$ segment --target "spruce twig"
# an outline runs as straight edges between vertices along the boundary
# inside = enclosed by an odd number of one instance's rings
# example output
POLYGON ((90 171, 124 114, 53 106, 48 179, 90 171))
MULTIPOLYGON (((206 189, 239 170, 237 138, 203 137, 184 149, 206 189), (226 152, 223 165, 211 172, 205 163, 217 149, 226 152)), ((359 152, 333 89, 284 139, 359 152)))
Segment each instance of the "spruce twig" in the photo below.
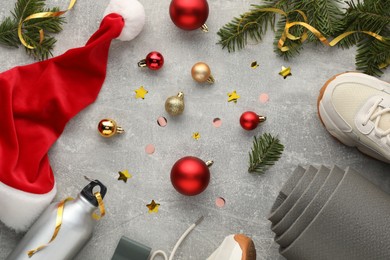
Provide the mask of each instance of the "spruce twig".
POLYGON ((277 161, 278 161, 284 149, 284 147, 280 142, 278 138, 271 135, 267 133, 265 133, 258 137, 254 136, 253 148, 252 146, 251 151, 249 154, 249 165, 248 172, 251 173, 262 174, 271 166, 277 161))
MULTIPOLYGON (((381 35, 385 41, 380 41, 367 34, 361 33, 355 33, 348 36, 339 42, 338 46, 342 48, 348 48, 357 44, 356 64, 356 68, 368 74, 373 75, 380 76, 387 65, 389 65, 390 55, 390 5, 388 0, 352 0, 346 1, 347 7, 344 11, 340 8, 341 0, 266 0, 263 5, 252 5, 251 9, 246 13, 234 18, 231 22, 223 26, 218 32, 220 38, 218 43, 224 48, 227 48, 229 52, 242 49, 247 45, 249 39, 260 42, 270 24, 272 29, 276 30, 274 44, 274 49, 276 53, 286 59, 292 58, 298 55, 303 46, 300 40, 294 40, 286 39, 284 45, 289 50, 282 52, 278 47, 278 42, 282 35, 286 21, 286 17, 266 12, 261 12, 260 9, 267 8, 277 8, 282 10, 288 14, 289 22, 302 21, 302 17, 296 10, 304 11, 308 19, 308 23, 320 31, 323 36, 329 39, 334 38, 345 32, 354 31, 368 31, 381 35)), ((304 29, 300 26, 294 26, 288 31, 295 36, 301 36, 304 29)), ((320 40, 312 33, 308 30, 308 42, 318 42, 320 40)))
POLYGON ((387 67, 382 64, 389 65, 390 53, 390 5, 388 1, 378 0, 366 0, 363 2, 359 0, 356 2, 350 1, 342 21, 343 27, 340 32, 349 31, 369 31, 377 33, 385 38, 385 42, 382 42, 367 35, 362 33, 353 34, 345 38, 340 42, 339 46, 343 48, 348 48, 354 45, 357 45, 356 57, 355 58, 356 68, 370 75, 381 76, 385 67, 387 67))
MULTIPOLYGON (((31 49, 25 48, 27 53, 35 58, 35 59, 42 60, 49 58, 52 54, 56 41, 56 39, 49 34, 61 32, 62 30, 61 24, 65 23, 65 17, 52 17, 48 18, 42 18, 29 20, 24 23, 22 29, 22 34, 26 42, 36 49, 31 49), (39 43, 40 39, 39 34, 39 29, 44 29, 45 37, 42 43, 39 43)), ((55 12, 59 11, 59 8, 45 8, 45 0, 17 0, 11 17, 6 17, 0 24, 0 44, 11 47, 18 48, 21 44, 17 31, 19 23, 29 16, 29 15, 41 12, 55 12)))

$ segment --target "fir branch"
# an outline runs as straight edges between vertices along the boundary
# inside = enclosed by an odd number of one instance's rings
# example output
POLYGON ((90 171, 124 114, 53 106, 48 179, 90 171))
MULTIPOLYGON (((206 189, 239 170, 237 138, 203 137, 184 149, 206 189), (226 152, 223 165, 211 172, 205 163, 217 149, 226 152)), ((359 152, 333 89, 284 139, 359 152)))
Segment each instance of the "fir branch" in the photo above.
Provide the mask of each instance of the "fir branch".
MULTIPOLYGON (((343 25, 341 21, 343 13, 340 6, 341 2, 340 0, 297 0, 295 6, 296 10, 300 10, 304 11, 308 18, 308 23, 317 29, 327 38, 334 35, 340 31, 343 25)), ((309 36, 308 41, 317 41, 318 43, 319 39, 309 32, 309 36)))
MULTIPOLYGON (((390 25, 390 5, 384 3, 387 1, 379 0, 367 0, 363 2, 359 1, 356 3, 352 1, 347 2, 348 6, 342 20, 342 27, 338 33, 339 34, 348 31, 370 31, 383 35, 381 36, 389 37, 390 35, 386 34, 383 34, 382 30, 388 30, 390 25)), ((340 41, 339 46, 343 48, 348 48, 356 44, 361 40, 368 37, 366 35, 357 33, 349 36, 340 41)))
POLYGON ((265 34, 270 25, 274 29, 275 19, 275 13, 269 12, 264 12, 258 11, 264 8, 281 8, 287 5, 288 0, 281 0, 277 1, 273 0, 267 0, 265 5, 252 5, 252 7, 247 13, 242 14, 238 17, 233 18, 231 22, 223 26, 217 33, 220 37, 218 44, 222 45, 222 49, 227 48, 229 52, 233 52, 237 49, 239 50, 243 48, 247 45, 249 38, 257 42, 262 40, 263 35, 265 34))
POLYGON ((277 161, 278 161, 284 149, 284 147, 280 142, 278 138, 266 133, 265 133, 257 138, 255 135, 253 145, 249 154, 249 165, 248 172, 251 173, 262 174, 271 166, 277 161))
POLYGON ((19 39, 17 34, 17 30, 18 24, 13 20, 9 17, 8 17, 4 19, 4 20, 0 25, 0 44, 1 44, 12 47, 18 47, 19 39))
POLYGON ((370 37, 366 37, 366 38, 360 41, 357 45, 356 64, 357 69, 362 71, 367 74, 371 75, 380 76, 383 74, 383 69, 386 69, 381 65, 389 63, 390 57, 390 37, 384 42, 379 41, 374 38, 370 37))
MULTIPOLYGON (((62 24, 66 22, 64 17, 50 17, 48 18, 42 18, 29 20, 24 23, 22 29, 22 34, 26 42, 36 49, 31 49, 25 48, 27 53, 35 58, 35 59, 42 60, 49 58, 52 54, 56 41, 54 37, 49 34, 62 32, 62 24), (41 29, 45 32, 45 37, 42 43, 38 43, 40 42, 39 32, 41 29)), ((12 47, 18 47, 21 43, 17 33, 19 23, 29 16, 36 13, 43 12, 55 12, 59 11, 59 8, 45 8, 45 0, 17 0, 14 9, 11 13, 13 17, 7 17, 0 24, 0 44, 12 47)))

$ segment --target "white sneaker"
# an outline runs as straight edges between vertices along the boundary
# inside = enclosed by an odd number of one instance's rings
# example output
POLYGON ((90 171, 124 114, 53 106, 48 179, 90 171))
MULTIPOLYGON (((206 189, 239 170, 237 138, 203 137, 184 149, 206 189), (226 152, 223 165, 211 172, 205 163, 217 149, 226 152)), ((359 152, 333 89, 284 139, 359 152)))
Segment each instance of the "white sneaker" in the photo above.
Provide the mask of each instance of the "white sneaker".
POLYGON ((256 252, 254 244, 252 239, 242 234, 237 234, 235 235, 230 235, 225 238, 221 244, 211 256, 206 260, 256 260, 256 252))
POLYGON ((362 152, 370 156, 388 163, 390 163, 390 84, 371 76, 360 73, 349 72, 347 73, 339 74, 328 80, 321 90, 318 99, 318 111, 320 119, 330 134, 346 145, 356 147, 362 152))

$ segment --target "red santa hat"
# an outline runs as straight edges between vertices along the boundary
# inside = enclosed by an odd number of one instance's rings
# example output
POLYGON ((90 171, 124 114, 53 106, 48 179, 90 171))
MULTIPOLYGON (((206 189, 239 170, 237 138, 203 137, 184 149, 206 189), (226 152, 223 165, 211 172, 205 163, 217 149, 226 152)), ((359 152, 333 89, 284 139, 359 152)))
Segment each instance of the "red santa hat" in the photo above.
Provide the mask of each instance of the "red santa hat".
POLYGON ((107 8, 99 29, 93 34, 84 47, 72 49, 57 57, 44 61, 24 66, 16 67, 0 74, 0 120, 2 124, 0 136, 0 220, 8 226, 18 231, 26 230, 54 198, 56 191, 56 184, 47 154, 50 148, 60 135, 69 120, 88 105, 95 101, 105 79, 109 47, 113 39, 130 40, 136 37, 141 31, 145 22, 145 15, 143 6, 136 0, 112 0, 107 8))

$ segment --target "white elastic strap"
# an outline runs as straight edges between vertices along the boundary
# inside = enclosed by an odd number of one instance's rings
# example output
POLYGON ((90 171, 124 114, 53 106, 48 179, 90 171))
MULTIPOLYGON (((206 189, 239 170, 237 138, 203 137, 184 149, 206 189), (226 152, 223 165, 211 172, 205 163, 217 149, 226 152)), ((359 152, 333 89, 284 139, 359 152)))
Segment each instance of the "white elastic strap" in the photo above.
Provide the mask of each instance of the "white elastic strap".
POLYGON ((167 255, 164 251, 160 250, 156 250, 156 252, 155 250, 151 256, 150 260, 152 260, 158 255, 162 255, 164 259, 164 260, 168 260, 168 256, 167 255))
POLYGON ((185 231, 176 243, 173 249, 169 258, 169 259, 168 258, 167 254, 163 251, 162 250, 158 250, 154 251, 150 259, 151 260, 152 260, 158 255, 162 255, 164 258, 164 260, 169 260, 173 260, 173 258, 177 250, 180 245, 192 230, 202 221, 204 217, 202 216, 193 224, 185 231))

